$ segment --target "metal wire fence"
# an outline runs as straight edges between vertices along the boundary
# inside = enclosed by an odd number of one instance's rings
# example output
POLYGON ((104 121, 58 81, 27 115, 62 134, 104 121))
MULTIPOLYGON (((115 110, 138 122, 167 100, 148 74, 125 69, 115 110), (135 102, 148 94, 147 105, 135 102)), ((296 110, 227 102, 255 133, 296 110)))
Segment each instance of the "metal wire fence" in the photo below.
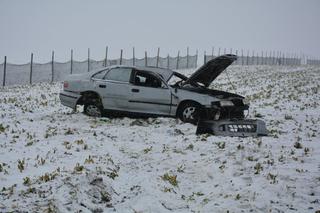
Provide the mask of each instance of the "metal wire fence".
MULTIPOLYGON (((198 50, 195 55, 189 55, 189 48, 187 48, 187 54, 184 56, 180 56, 180 50, 175 57, 167 55, 167 57, 160 57, 160 47, 155 57, 149 57, 146 51, 145 53, 145 57, 136 59, 133 47, 133 57, 129 59, 122 58, 123 50, 120 51, 120 58, 116 59, 108 59, 108 47, 106 47, 106 52, 104 60, 96 60, 90 59, 90 49, 88 49, 88 58, 84 61, 77 61, 73 59, 73 50, 71 50, 71 56, 69 61, 61 63, 62 62, 56 62, 54 52, 52 52, 52 59, 50 62, 41 64, 33 62, 33 55, 32 53, 30 63, 18 65, 18 64, 7 63, 7 57, 5 57, 4 62, 0 66, 0 82, 2 82, 2 86, 11 85, 21 85, 42 82, 52 82, 64 80, 67 75, 83 73, 113 65, 144 66, 150 66, 177 70, 182 69, 196 68, 198 65, 198 50)), ((261 52, 261 54, 253 53, 250 55, 248 50, 245 55, 243 51, 234 51, 233 53, 231 48, 229 54, 235 54, 239 57, 232 65, 279 65, 296 66, 304 64, 311 65, 320 65, 320 60, 314 59, 304 59, 295 54, 290 55, 279 52, 272 51, 268 52, 261 52)), ((205 63, 221 54, 220 47, 215 55, 213 47, 211 55, 209 55, 204 52, 203 57, 203 63, 205 63)), ((227 53, 225 48, 223 54, 227 53)))
POLYGON ((96 60, 90 59, 90 53, 88 49, 88 59, 84 61, 79 61, 73 60, 73 51, 71 51, 71 59, 66 62, 56 62, 54 58, 54 52, 52 52, 52 61, 47 63, 42 64, 33 62, 33 55, 32 53, 30 63, 20 65, 16 64, 7 63, 7 58, 5 57, 4 63, 0 64, 0 69, 3 73, 0 76, 0 80, 3 86, 10 85, 21 85, 42 82, 52 82, 64 80, 67 75, 74 74, 78 74, 100 69, 107 66, 116 65, 141 66, 148 66, 172 69, 185 69, 197 67, 197 63, 198 55, 190 55, 188 50, 186 56, 180 56, 180 52, 176 57, 169 56, 165 57, 159 57, 159 49, 158 51, 158 55, 154 57, 148 57, 146 52, 144 58, 135 58, 135 57, 128 59, 122 58, 122 49, 121 52, 120 58, 116 59, 108 59, 106 51, 106 57, 102 60, 96 60))

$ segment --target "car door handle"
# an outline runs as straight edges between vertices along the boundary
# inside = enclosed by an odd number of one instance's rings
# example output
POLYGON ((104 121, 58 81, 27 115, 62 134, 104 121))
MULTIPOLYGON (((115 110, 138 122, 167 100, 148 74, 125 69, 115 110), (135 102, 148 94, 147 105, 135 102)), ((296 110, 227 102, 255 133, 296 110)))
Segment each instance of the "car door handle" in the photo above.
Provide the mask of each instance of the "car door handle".
POLYGON ((139 91, 139 89, 133 89, 130 91, 138 93, 139 91))
POLYGON ((99 85, 100 88, 106 88, 106 85, 99 85))

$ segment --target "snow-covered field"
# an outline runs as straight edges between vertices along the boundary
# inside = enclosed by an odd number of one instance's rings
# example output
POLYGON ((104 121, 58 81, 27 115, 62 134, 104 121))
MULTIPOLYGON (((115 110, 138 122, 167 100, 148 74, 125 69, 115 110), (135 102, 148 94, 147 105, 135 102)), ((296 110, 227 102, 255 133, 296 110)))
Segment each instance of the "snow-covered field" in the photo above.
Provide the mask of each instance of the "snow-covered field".
MULTIPOLYGON (((60 105, 58 95, 61 85, 43 83, 30 86, 14 86, 0 89, 0 212, 16 211, 24 212, 229 212, 315 212, 320 209, 320 90, 320 67, 232 66, 213 83, 213 87, 241 94, 247 97, 251 104, 249 116, 262 117, 266 122, 271 136, 260 138, 241 138, 219 137, 209 135, 195 136, 196 127, 190 124, 185 124, 173 118, 132 119, 128 118, 91 118, 60 105)), ((186 70, 182 73, 191 74, 191 70, 186 70)))

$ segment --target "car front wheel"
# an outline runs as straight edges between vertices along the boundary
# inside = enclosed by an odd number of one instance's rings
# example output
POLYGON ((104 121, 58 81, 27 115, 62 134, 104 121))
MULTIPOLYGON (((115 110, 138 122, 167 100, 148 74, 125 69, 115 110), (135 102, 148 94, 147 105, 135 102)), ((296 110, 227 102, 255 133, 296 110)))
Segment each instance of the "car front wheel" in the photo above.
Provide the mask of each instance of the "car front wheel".
POLYGON ((101 104, 100 104, 96 102, 89 102, 84 105, 84 113, 89 116, 96 117, 101 117, 102 115, 103 110, 102 109, 101 104))
POLYGON ((195 124, 197 123, 200 116, 200 112, 201 108, 198 104, 192 102, 188 102, 179 108, 178 116, 183 122, 195 124))

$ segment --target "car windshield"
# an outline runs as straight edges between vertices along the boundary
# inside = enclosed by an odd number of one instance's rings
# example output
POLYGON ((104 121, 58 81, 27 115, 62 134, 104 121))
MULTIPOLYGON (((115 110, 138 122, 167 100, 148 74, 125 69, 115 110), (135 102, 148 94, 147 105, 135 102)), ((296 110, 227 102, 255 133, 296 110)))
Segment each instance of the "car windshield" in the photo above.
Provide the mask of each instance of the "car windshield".
POLYGON ((182 74, 175 72, 174 72, 172 76, 169 79, 167 83, 172 87, 200 87, 202 86, 195 82, 190 82, 190 84, 188 83, 189 84, 184 84, 188 78, 182 74))

